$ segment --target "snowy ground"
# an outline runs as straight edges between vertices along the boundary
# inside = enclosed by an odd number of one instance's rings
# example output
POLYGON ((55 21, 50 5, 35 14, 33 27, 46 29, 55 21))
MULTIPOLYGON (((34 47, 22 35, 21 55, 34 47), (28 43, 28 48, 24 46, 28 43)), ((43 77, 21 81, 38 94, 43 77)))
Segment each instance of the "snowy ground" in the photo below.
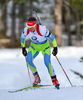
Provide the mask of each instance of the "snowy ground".
MULTIPOLYGON (((21 49, 0 49, 0 100, 51 100, 83 100, 83 87, 78 86, 81 85, 83 85, 83 79, 76 75, 72 72, 71 73, 71 69, 75 71, 80 72, 83 76, 83 63, 80 63, 79 60, 81 59, 79 58, 83 56, 83 47, 60 47, 58 51, 59 52, 57 55, 57 56, 66 72, 73 85, 75 85, 78 87, 74 87, 72 88, 70 84, 62 70, 55 57, 53 56, 51 56, 52 65, 53 65, 59 82, 60 84, 61 89, 59 90, 57 90, 53 87, 46 87, 45 89, 41 89, 39 88, 34 90, 34 89, 29 90, 27 91, 23 91, 14 93, 10 93, 7 91, 11 90, 15 90, 26 87, 31 85, 31 83, 29 79, 26 63, 24 58, 22 54, 21 53, 21 49)), ((43 61, 43 57, 41 53, 40 53, 36 59, 35 58, 34 62, 37 67, 39 74, 41 78, 41 84, 52 84, 50 77, 45 66, 43 61)), ((31 76, 31 81, 33 82, 34 79, 32 73, 31 76)))

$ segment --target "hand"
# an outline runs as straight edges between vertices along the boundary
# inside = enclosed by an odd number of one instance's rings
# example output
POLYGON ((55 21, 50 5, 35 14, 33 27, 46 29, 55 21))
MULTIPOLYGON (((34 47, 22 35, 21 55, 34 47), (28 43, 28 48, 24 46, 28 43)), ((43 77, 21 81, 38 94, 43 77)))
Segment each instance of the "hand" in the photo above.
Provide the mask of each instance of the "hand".
POLYGON ((25 56, 27 56, 27 52, 24 46, 22 49, 22 54, 25 56))
POLYGON ((55 46, 52 52, 52 53, 55 57, 58 52, 58 48, 56 47, 55 46))

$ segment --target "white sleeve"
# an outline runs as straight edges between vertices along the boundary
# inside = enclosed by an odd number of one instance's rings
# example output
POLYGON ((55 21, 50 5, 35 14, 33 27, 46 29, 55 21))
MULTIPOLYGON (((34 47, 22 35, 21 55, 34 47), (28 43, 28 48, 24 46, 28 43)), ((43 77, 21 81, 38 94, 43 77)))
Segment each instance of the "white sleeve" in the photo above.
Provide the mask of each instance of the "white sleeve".
POLYGON ((27 27, 25 27, 22 32, 21 36, 22 38, 26 38, 27 32, 27 27))
POLYGON ((49 36, 49 30, 45 27, 47 26, 40 25, 40 29, 39 27, 40 31, 40 33, 44 36, 49 36))

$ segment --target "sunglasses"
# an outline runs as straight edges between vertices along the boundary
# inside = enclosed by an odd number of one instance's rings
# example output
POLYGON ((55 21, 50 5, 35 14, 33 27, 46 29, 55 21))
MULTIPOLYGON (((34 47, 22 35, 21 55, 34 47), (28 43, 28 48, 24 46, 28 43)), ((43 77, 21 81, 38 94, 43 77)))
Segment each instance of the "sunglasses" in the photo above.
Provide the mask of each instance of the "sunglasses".
POLYGON ((37 26, 33 26, 31 27, 27 26, 28 29, 33 29, 37 26))

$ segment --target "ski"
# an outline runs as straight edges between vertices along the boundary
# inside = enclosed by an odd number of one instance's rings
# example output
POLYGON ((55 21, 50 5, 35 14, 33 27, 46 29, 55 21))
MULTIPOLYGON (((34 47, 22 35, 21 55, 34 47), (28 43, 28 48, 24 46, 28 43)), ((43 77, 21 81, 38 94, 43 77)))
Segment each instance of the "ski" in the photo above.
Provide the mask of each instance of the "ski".
POLYGON ((35 85, 37 86, 32 86, 24 88, 21 89, 8 91, 10 93, 18 92, 21 91, 25 90, 38 88, 43 87, 52 86, 54 85, 35 85))

